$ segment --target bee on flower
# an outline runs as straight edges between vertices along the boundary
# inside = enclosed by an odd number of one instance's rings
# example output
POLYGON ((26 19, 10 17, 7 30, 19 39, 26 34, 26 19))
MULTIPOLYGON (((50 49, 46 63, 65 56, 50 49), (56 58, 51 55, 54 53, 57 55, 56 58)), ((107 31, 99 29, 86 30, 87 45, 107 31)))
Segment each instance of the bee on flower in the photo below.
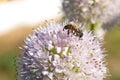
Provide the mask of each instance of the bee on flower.
POLYGON ((82 30, 82 31, 70 24, 58 24, 52 23, 48 25, 47 26, 47 27, 42 28, 40 25, 37 30, 30 36, 25 40, 25 44, 23 49, 23 53, 21 53, 21 56, 19 60, 18 61, 18 75, 17 80, 102 80, 107 77, 108 70, 107 69, 104 59, 106 55, 104 53, 103 55, 104 51, 101 47, 102 47, 102 42, 97 39, 92 33, 87 31, 88 30, 82 30), (69 35, 73 35, 74 36, 69 36, 69 35), (79 39, 79 37, 81 38, 83 39, 79 39))

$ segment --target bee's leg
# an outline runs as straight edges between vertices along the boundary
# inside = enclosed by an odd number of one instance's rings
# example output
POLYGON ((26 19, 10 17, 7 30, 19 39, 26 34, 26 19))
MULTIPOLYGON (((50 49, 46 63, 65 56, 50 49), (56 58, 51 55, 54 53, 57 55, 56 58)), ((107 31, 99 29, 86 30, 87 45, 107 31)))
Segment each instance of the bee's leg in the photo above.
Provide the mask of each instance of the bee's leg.
POLYGON ((63 30, 64 32, 64 27, 63 30))
POLYGON ((80 33, 79 36, 80 39, 83 35, 83 33, 80 33))
POLYGON ((76 29, 75 31, 75 35, 78 36, 79 34, 79 33, 76 29))
POLYGON ((79 33, 76 33, 76 36, 79 36, 79 33))
POLYGON ((69 36, 70 31, 69 33, 69 29, 67 33, 69 36))

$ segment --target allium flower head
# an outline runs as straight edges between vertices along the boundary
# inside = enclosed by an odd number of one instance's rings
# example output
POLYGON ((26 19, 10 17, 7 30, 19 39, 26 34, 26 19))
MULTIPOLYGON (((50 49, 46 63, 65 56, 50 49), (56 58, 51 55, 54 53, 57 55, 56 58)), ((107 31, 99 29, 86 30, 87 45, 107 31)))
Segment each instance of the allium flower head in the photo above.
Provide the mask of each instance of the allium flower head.
POLYGON ((92 33, 87 31, 88 30, 83 30, 83 35, 80 39, 79 37, 74 35, 71 32, 68 36, 67 32, 69 32, 67 30, 63 30, 63 26, 64 28, 65 24, 58 24, 50 23, 52 24, 48 24, 47 27, 44 28, 40 27, 30 36, 26 39, 23 53, 22 54, 18 64, 18 80, 103 80, 107 75, 107 68, 104 59, 105 58, 104 51, 101 47, 102 45, 102 41, 98 40, 92 33))

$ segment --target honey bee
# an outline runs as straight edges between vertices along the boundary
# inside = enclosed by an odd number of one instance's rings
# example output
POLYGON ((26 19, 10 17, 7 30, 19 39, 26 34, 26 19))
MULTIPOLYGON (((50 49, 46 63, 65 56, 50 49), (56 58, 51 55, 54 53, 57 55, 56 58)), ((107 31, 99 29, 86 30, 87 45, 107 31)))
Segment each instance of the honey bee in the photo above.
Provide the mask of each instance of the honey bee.
POLYGON ((67 31, 68 29, 67 34, 69 35, 71 33, 74 35, 79 37, 80 39, 83 35, 83 32, 82 31, 76 24, 72 23, 68 23, 68 24, 64 26, 63 31, 66 29, 67 31))

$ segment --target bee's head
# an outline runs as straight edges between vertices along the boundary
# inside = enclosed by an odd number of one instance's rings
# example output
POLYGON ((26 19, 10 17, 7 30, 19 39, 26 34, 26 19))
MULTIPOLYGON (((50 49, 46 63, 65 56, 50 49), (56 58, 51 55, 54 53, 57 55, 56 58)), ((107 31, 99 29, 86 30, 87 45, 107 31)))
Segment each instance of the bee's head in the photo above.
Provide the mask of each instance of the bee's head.
POLYGON ((68 24, 64 26, 64 29, 69 29, 71 26, 71 24, 68 24))
POLYGON ((69 25, 65 25, 64 28, 64 29, 68 29, 69 27, 69 25))

